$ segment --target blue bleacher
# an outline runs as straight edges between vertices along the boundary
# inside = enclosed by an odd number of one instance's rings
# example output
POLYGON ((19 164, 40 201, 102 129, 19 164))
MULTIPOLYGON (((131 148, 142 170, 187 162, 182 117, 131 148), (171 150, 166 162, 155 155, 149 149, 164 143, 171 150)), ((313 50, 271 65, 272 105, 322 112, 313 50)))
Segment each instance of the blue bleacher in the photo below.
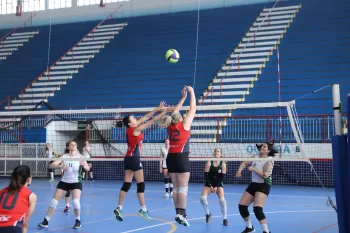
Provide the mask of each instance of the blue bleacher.
MULTIPOLYGON (((286 101, 297 99, 305 95, 321 88, 327 85, 340 84, 341 95, 341 99, 344 106, 343 110, 346 111, 346 97, 350 90, 350 81, 349 77, 350 67, 350 60, 348 54, 350 54, 350 33, 344 28, 349 28, 350 18, 349 12, 350 2, 339 0, 336 3, 324 0, 319 1, 313 0, 302 2, 302 6, 296 17, 279 45, 280 55, 281 85, 281 100, 286 101)), ((276 50, 270 59, 251 92, 246 98, 246 103, 255 102, 261 102, 278 101, 278 96, 277 81, 278 77, 277 68, 277 57, 276 50), (272 93, 267 96, 266 93, 272 93)), ((298 114, 330 114, 333 112, 332 103, 332 88, 331 86, 308 96, 297 101, 297 105, 298 114)))

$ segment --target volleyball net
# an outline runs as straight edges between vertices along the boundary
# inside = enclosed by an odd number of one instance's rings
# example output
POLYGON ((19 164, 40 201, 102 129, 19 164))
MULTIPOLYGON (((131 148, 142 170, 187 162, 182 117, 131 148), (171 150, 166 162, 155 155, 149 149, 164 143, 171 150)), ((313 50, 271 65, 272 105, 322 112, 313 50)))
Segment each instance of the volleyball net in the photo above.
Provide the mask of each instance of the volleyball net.
MULTIPOLYGON (((220 148, 222 152, 222 160, 226 161, 228 171, 225 179, 225 183, 250 183, 250 172, 244 171, 242 179, 236 179, 234 176, 241 162, 253 160, 252 156, 258 154, 256 144, 274 141, 278 152, 275 157, 267 159, 274 160, 273 183, 281 185, 293 185, 320 186, 333 187, 332 152, 330 140, 333 133, 333 118, 329 116, 312 117, 298 116, 295 101, 287 102, 197 106, 197 112, 191 128, 190 150, 191 172, 191 182, 204 182, 203 177, 205 162, 213 159, 214 148, 220 148)), ((50 143, 55 155, 55 160, 62 160, 58 157, 64 153, 66 142, 75 140, 81 153, 86 140, 91 146, 91 156, 88 160, 93 162, 93 170, 95 179, 110 180, 122 180, 124 176, 123 158, 127 148, 125 128, 117 127, 117 123, 125 116, 129 114, 139 118, 155 108, 134 108, 75 110, 43 110, 38 111, 0 112, 0 175, 9 176, 14 168, 22 163, 30 166, 34 176, 46 177, 49 159, 46 154, 45 144, 50 143)), ((161 128, 156 123, 144 131, 144 138, 141 158, 146 181, 163 181, 163 176, 160 172, 160 153, 167 135, 167 129, 161 128)), ((185 114, 189 106, 181 108, 181 113, 185 114)))

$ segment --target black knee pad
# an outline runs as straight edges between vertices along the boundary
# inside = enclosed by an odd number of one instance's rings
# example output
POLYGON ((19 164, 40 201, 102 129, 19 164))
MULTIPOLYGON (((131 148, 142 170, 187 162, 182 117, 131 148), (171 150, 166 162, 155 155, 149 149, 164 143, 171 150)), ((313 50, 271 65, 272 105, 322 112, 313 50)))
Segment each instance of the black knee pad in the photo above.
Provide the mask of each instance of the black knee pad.
POLYGON ((129 188, 130 190, 131 184, 132 183, 126 182, 125 181, 121 189, 121 190, 125 192, 128 192, 129 188))
POLYGON ((242 205, 239 204, 239 208, 240 216, 241 214, 242 218, 246 218, 250 216, 248 209, 248 206, 242 205))
POLYGON ((91 166, 89 172, 90 174, 93 170, 91 166))
POLYGON ((144 193, 145 189, 145 183, 143 182, 139 182, 141 183, 137 183, 137 193, 144 193))
POLYGON ((70 197, 70 192, 72 191, 68 190, 65 196, 66 197, 70 197))
POLYGON ((253 208, 256 218, 260 221, 265 219, 265 216, 263 212, 263 208, 259 206, 256 206, 253 208))
POLYGON ((169 178, 169 183, 172 183, 172 181, 170 177, 169 178))
POLYGON ((169 183, 169 178, 164 178, 164 183, 167 184, 169 183))

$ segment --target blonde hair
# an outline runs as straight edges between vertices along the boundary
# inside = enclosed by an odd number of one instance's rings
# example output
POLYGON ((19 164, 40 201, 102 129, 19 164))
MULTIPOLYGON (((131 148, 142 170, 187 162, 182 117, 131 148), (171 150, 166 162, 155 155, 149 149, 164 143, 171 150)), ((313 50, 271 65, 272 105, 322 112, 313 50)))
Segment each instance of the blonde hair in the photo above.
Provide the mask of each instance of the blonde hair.
POLYGON ((173 112, 171 116, 167 115, 164 116, 159 119, 158 123, 157 123, 159 127, 163 128, 167 128, 168 126, 173 125, 178 123, 180 118, 182 117, 180 113, 177 111, 175 112, 173 112))

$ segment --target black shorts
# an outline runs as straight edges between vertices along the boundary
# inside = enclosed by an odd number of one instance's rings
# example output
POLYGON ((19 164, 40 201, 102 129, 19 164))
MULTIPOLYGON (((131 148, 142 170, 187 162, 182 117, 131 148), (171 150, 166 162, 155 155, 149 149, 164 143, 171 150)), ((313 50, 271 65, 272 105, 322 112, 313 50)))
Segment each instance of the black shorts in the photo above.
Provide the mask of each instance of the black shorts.
POLYGON ((3 233, 22 233, 22 228, 20 227, 14 226, 11 226, 7 227, 0 227, 0 232, 3 233))
POLYGON ((82 183, 68 183, 61 181, 60 181, 57 186, 57 189, 60 189, 66 191, 78 189, 82 191, 82 183))
POLYGON ((189 157, 189 153, 187 152, 183 152, 185 153, 168 153, 166 161, 167 166, 169 174, 170 173, 181 173, 190 172, 190 166, 189 157))
POLYGON ((268 196, 270 192, 271 185, 264 183, 257 183, 253 182, 246 188, 248 189, 244 190, 253 196, 255 196, 256 191, 257 192, 260 192, 266 194, 268 196))
POLYGON ((143 169, 140 158, 139 156, 128 156, 124 158, 124 169, 127 170, 138 171, 143 169))
MULTIPOLYGON (((48 173, 53 172, 54 172, 55 169, 50 168, 48 164, 47 172, 50 172, 48 173)), ((53 163, 55 161, 50 161, 49 164, 53 163)))
POLYGON ((207 187, 214 187, 212 188, 218 187, 216 188, 221 187, 223 188, 223 183, 219 183, 219 184, 214 183, 210 185, 207 183, 206 182, 204 186, 207 187))

